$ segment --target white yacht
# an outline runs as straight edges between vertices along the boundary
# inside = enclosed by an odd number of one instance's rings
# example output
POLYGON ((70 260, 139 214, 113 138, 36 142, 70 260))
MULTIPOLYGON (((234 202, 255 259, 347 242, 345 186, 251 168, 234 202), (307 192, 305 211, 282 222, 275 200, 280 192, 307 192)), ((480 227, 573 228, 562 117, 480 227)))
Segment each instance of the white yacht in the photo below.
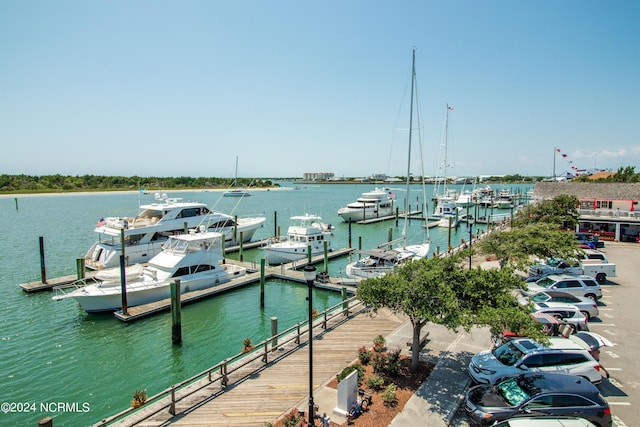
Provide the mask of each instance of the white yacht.
POLYGON ((104 268, 119 267, 119 258, 122 253, 121 234, 124 234, 124 252, 126 265, 146 262, 161 251, 163 243, 172 235, 183 233, 187 229, 205 225, 209 231, 224 233, 227 246, 239 244, 241 231, 243 243, 250 241, 255 233, 267 221, 264 216, 241 218, 236 219, 230 215, 212 211, 204 203, 194 202, 183 202, 178 198, 170 198, 165 194, 155 193, 155 202, 140 206, 140 212, 134 217, 113 217, 101 218, 94 231, 99 235, 99 241, 93 244, 85 256, 85 266, 90 269, 97 270, 104 268))
MULTIPOLYGON (((170 297, 170 283, 176 279, 180 280, 182 293, 211 287, 229 281, 233 278, 246 275, 246 268, 229 264, 222 264, 222 242, 225 234, 205 231, 185 233, 169 237, 159 254, 153 257, 146 266, 139 264, 126 268, 125 284, 128 307, 150 303, 170 297)), ((119 268, 101 270, 95 277, 98 283, 87 285, 80 281, 68 287, 55 288, 56 294, 52 299, 59 300, 70 298, 76 299, 83 309, 88 312, 114 311, 122 307, 122 287, 119 268)))
POLYGON ((354 221, 358 221, 382 217, 389 216, 394 214, 394 202, 393 193, 385 188, 376 188, 373 191, 365 192, 354 202, 350 203, 345 207, 339 208, 338 214, 345 222, 354 221))
POLYGON ((333 227, 329 224, 325 224, 321 222, 321 217, 307 214, 300 216, 294 216, 290 218, 291 224, 288 228, 287 233, 287 237, 283 239, 275 238, 268 242, 264 248, 266 261, 271 265, 287 263, 307 258, 309 246, 311 246, 311 256, 319 255, 324 253, 324 242, 327 241, 327 250, 331 252, 331 239, 333 235, 332 231, 333 227))
POLYGON ((495 203, 496 208, 501 209, 509 209, 513 207, 513 196, 508 188, 502 188, 498 194, 495 203))

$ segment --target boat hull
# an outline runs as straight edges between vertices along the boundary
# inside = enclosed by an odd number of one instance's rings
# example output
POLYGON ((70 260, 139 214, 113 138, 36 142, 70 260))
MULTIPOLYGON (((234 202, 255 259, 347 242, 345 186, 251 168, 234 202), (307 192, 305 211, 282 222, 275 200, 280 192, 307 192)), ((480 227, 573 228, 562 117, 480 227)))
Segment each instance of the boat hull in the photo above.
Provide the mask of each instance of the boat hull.
MULTIPOLYGON (((76 300, 87 313, 112 312, 122 308, 122 295, 119 283, 106 285, 101 288, 100 285, 91 285, 73 292, 67 296, 76 300)), ((127 290, 127 306, 131 307, 150 303, 170 298, 170 282, 153 283, 133 282, 127 290)), ((181 293, 210 288, 230 281, 231 279, 245 275, 246 270, 240 268, 228 268, 225 273, 213 276, 181 281, 181 293)))

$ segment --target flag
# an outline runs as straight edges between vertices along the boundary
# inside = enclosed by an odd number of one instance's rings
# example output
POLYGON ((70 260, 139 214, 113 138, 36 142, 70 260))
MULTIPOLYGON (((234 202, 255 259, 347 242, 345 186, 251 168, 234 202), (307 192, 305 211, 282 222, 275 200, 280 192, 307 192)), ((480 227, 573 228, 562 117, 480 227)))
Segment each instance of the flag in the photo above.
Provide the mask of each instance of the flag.
POLYGON ((395 199, 395 194, 394 192, 390 192, 388 193, 389 197, 389 198, 394 199, 395 199))
POLYGON ((567 157, 567 154, 562 154, 562 157, 565 158, 567 157))
POLYGON ((453 106, 449 106, 448 109, 450 110, 454 110, 454 107, 453 106))
POLYGON ((556 148, 557 153, 558 152, 560 152, 562 151, 558 148, 556 148))
POLYGON ((99 218, 101 219, 97 222, 96 227, 100 227, 106 225, 106 220, 105 222, 104 218, 99 218))

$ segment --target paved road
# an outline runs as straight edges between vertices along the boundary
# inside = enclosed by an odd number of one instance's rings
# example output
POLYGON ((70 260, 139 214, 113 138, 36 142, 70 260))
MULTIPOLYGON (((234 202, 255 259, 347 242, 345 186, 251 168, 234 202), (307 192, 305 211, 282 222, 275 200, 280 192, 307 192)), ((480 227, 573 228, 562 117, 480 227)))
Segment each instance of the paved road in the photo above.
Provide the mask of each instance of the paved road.
MULTIPOLYGON (((614 420, 614 427, 625 427, 640 426, 640 358, 640 340, 638 340, 638 332, 640 309, 640 244, 608 242, 603 250, 610 261, 617 264, 617 277, 611 278, 607 284, 603 285, 603 299, 599 302, 600 316, 592 320, 589 325, 590 330, 602 335, 612 341, 616 346, 602 349, 600 361, 610 374, 609 380, 604 380, 598 388, 610 404, 614 420)), ((457 427, 465 427, 469 425, 463 410, 459 410, 450 425, 457 427)))

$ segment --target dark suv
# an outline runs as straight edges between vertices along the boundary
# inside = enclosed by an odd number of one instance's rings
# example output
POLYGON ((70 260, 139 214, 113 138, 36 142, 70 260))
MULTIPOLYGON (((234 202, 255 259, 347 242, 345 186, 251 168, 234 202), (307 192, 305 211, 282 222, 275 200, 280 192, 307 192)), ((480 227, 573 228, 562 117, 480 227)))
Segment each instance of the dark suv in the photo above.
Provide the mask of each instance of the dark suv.
POLYGON ((466 393, 464 409, 473 425, 488 426, 500 421, 514 417, 535 415, 540 416, 575 416, 579 414, 581 418, 587 419, 599 427, 608 427, 612 426, 611 412, 608 404, 595 386, 585 379, 570 375, 550 373, 529 373, 503 380, 494 386, 486 385, 481 385, 473 387, 466 393))

